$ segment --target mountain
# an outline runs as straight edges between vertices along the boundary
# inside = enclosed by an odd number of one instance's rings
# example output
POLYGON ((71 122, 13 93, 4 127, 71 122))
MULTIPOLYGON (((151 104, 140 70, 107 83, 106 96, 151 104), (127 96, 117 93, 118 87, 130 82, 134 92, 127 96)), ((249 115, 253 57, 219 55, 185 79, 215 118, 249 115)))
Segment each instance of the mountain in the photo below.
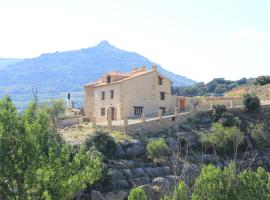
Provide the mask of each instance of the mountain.
POLYGON ((59 52, 44 54, 38 57, 30 59, 25 59, 0 69, 0 97, 2 87, 2 95, 8 93, 22 100, 31 98, 32 87, 35 87, 40 95, 46 94, 46 98, 51 98, 58 97, 60 93, 67 92, 75 92, 83 90, 83 85, 99 78, 103 74, 112 71, 120 71, 127 72, 131 70, 134 66, 138 67, 144 65, 149 69, 154 65, 158 66, 158 70, 173 81, 175 86, 186 86, 195 83, 194 81, 183 76, 177 75, 152 62, 146 58, 136 53, 121 50, 113 46, 106 41, 103 41, 96 46, 79 50, 68 51, 64 52, 59 52))
POLYGON ((0 58, 0 69, 2 69, 7 66, 13 64, 14 64, 23 60, 24 59, 10 58, 0 58))

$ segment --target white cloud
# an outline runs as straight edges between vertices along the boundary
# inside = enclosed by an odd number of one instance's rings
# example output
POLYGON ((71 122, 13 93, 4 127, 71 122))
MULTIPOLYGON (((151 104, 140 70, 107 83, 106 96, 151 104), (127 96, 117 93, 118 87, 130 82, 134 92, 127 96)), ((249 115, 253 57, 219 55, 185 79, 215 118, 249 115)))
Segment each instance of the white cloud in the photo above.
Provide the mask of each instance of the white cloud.
POLYGON ((270 32, 261 32, 251 28, 246 28, 244 29, 243 29, 239 31, 232 33, 231 36, 233 39, 239 39, 237 40, 242 39, 249 40, 257 40, 270 39, 270 32))

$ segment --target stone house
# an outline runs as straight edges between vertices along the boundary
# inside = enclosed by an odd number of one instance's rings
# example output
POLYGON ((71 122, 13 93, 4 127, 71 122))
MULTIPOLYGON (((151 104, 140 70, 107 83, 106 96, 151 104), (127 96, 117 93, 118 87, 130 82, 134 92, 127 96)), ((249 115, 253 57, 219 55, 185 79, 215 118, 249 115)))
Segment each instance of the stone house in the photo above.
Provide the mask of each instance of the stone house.
POLYGON ((176 96, 172 95, 171 92, 172 81, 157 71, 157 67, 153 66, 151 70, 147 70, 146 67, 135 69, 128 73, 112 72, 104 75, 98 80, 89 84, 84 85, 84 108, 85 116, 91 121, 105 121, 109 119, 112 120, 122 120, 126 118, 139 118, 142 114, 147 117, 156 116, 161 113, 165 115, 174 113, 175 108, 177 105, 177 101, 176 96))

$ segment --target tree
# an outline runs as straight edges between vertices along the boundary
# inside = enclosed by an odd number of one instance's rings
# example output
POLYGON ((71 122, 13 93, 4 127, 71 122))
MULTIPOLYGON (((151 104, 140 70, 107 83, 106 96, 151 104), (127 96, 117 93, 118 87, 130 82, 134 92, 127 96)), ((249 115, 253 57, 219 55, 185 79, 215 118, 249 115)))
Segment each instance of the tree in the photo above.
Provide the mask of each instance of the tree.
POLYGON ((240 123, 239 119, 233 116, 233 114, 227 112, 226 111, 223 115, 218 121, 220 123, 225 127, 229 127, 238 126, 240 125, 240 123))
POLYGON ((257 96, 253 93, 249 93, 244 95, 243 103, 247 112, 254 113, 258 112, 259 110, 260 112, 261 105, 259 97, 257 96))
POLYGON ((229 86, 228 86, 225 84, 217 84, 214 91, 217 95, 222 95, 223 94, 229 90, 229 86))
POLYGON ((139 188, 133 188, 130 193, 128 197, 128 200, 147 200, 147 197, 143 189, 138 187, 139 188))
POLYGON ((224 105, 216 104, 218 105, 213 105, 213 109, 212 114, 214 122, 218 122, 219 118, 220 120, 226 112, 227 110, 225 105, 224 105))
POLYGON ((40 107, 40 108, 45 110, 47 112, 51 119, 54 125, 55 123, 55 121, 58 116, 59 118, 59 115, 64 114, 65 110, 64 102, 63 99, 54 99, 52 100, 48 103, 44 103, 38 106, 40 107))
POLYGON ((48 114, 43 110, 38 109, 36 103, 31 103, 27 109, 21 114, 18 113, 10 98, 6 97, 0 100, 0 193, 2 199, 65 199, 71 198, 75 193, 84 189, 96 181, 100 179, 102 164, 100 158, 92 155, 84 149, 80 149, 78 153, 71 154, 70 148, 64 142, 60 142, 54 129, 50 124, 48 114))
POLYGON ((262 86, 268 84, 270 84, 270 76, 260 76, 256 78, 253 83, 254 85, 258 85, 262 86))

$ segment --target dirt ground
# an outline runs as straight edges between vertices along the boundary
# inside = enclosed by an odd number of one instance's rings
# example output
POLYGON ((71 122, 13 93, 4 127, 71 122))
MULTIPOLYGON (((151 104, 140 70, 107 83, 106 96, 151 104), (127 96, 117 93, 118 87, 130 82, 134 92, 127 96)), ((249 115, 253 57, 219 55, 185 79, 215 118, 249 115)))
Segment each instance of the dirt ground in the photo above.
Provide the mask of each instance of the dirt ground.
MULTIPOLYGON (((91 123, 83 123, 85 124, 75 125, 77 126, 67 127, 62 129, 58 129, 58 133, 62 136, 65 141, 73 145, 77 145, 82 144, 87 136, 93 134, 96 130, 92 125, 91 123)), ((133 138, 124 133, 116 131, 108 131, 109 133, 117 142, 128 141, 132 139, 134 139, 133 138)))

